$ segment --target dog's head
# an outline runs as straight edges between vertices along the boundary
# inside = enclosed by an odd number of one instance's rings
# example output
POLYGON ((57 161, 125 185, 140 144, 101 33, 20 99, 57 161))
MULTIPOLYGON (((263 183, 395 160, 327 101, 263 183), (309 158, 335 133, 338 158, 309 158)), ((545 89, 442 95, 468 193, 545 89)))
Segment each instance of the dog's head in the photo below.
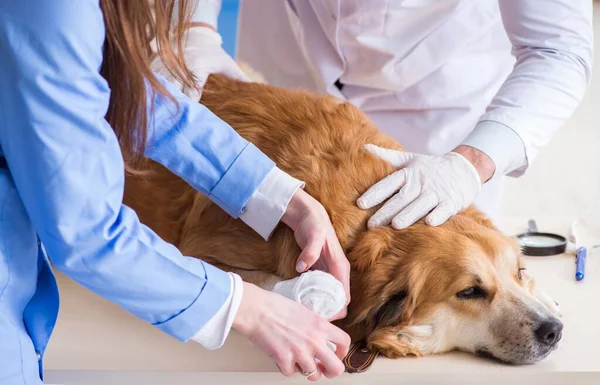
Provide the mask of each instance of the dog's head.
POLYGON ((409 354, 426 355, 445 352, 456 349, 495 358, 506 363, 519 364, 534 363, 546 357, 556 346, 561 337, 562 324, 555 315, 558 310, 556 304, 537 294, 532 277, 525 268, 516 242, 497 230, 475 210, 469 209, 438 228, 419 223, 407 229, 398 231, 390 228, 380 228, 365 232, 349 255, 353 267, 352 286, 352 300, 348 315, 341 325, 356 339, 366 338, 369 346, 392 358, 409 354))

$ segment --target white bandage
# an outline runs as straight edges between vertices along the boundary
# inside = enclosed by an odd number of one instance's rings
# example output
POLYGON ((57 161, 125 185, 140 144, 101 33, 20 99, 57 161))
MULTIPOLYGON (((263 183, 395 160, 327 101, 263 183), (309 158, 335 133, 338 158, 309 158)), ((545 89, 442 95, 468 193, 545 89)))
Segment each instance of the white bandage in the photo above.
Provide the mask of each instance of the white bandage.
POLYGON ((322 271, 308 271, 295 278, 277 283, 274 287, 272 291, 300 303, 309 309, 315 312, 324 318, 329 319, 338 313, 344 308, 346 300, 345 293, 343 286, 340 282, 331 275, 322 271))

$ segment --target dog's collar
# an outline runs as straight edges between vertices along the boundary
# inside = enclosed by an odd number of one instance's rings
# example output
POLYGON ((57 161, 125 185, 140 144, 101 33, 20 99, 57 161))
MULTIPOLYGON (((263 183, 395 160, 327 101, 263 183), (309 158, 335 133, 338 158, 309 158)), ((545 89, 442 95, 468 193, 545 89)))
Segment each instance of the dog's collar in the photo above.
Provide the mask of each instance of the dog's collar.
POLYGON ((366 371, 376 358, 379 354, 379 352, 369 350, 367 347, 366 341, 362 340, 354 344, 342 362, 344 363, 346 372, 351 373, 360 373, 366 371))

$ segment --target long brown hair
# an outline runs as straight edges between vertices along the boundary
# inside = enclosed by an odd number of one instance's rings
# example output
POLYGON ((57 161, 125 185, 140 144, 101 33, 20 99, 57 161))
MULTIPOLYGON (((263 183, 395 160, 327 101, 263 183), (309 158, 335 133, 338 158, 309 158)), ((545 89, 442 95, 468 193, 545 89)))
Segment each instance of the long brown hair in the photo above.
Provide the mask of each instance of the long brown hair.
POLYGON ((121 146, 125 162, 128 167, 134 167, 142 160, 148 133, 149 120, 147 115, 148 107, 158 93, 165 95, 175 102, 171 95, 161 84, 151 70, 151 63, 155 54, 151 45, 154 40, 157 53, 171 75, 188 87, 194 87, 194 77, 184 63, 182 45, 192 8, 189 0, 99 0, 104 16, 106 35, 101 75, 106 79, 111 90, 110 103, 106 117, 118 138, 121 146), (176 24, 172 23, 176 7, 177 18, 180 22, 176 24))

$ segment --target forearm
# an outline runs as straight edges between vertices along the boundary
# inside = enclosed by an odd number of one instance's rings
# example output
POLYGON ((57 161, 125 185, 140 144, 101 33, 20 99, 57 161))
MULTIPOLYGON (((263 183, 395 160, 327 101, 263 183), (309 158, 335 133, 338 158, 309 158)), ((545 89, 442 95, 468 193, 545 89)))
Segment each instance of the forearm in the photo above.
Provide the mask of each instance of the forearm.
POLYGON ((176 114, 175 107, 165 96, 157 96, 154 106, 153 124, 154 130, 148 134, 150 139, 145 155, 167 167, 170 171, 179 176, 200 192, 208 196, 223 209, 235 218, 239 217, 248 201, 269 173, 275 166, 273 162, 252 144, 243 138, 204 106, 191 100, 184 95, 173 85, 162 79, 161 80, 177 101, 179 110, 176 114))
POLYGON ((122 212, 114 222, 107 221, 103 231, 83 228, 78 242, 58 241, 45 234, 40 236, 56 268, 91 291, 115 303, 134 315, 181 341, 186 341, 215 316, 230 294, 231 290, 228 274, 198 259, 183 256, 175 247, 163 241, 150 230, 141 225, 133 213, 124 207, 122 212))
POLYGON ((238 217, 257 232, 265 239, 269 237, 283 215, 292 196, 304 184, 278 169, 270 159, 252 144, 241 137, 227 124, 217 117, 204 106, 190 100, 179 92, 175 87, 161 78, 162 82, 176 98, 179 103, 180 113, 173 115, 174 106, 163 95, 156 98, 154 111, 155 131, 151 133, 146 154, 179 176, 200 192, 206 195, 233 217, 238 217))
POLYGON ((513 70, 491 102, 486 112, 480 119, 474 130, 462 144, 477 149, 480 153, 472 154, 482 177, 486 178, 491 167, 483 154, 487 155, 494 163, 496 173, 517 176, 522 174, 541 148, 546 145, 560 127, 572 114, 580 103, 590 79, 592 50, 591 1, 550 0, 540 9, 538 2, 533 0, 517 2, 504 0, 500 3, 504 24, 513 45, 513 53, 517 60, 513 70))

